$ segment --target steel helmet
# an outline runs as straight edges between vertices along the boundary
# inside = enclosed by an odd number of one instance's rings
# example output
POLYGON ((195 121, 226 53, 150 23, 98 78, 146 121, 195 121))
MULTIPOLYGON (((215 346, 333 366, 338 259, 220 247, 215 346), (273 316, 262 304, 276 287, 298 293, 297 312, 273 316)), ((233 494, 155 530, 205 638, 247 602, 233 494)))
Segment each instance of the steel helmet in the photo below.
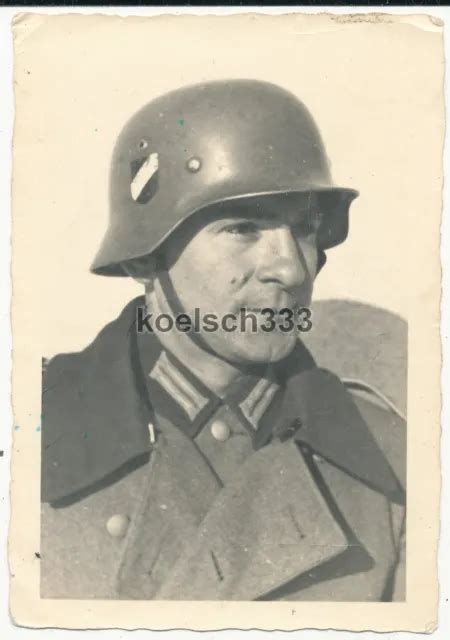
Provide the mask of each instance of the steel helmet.
POLYGON ((185 220, 195 213, 218 203, 277 194, 305 194, 316 197, 323 217, 318 236, 320 249, 327 249, 344 241, 348 232, 348 214, 350 203, 358 194, 356 190, 337 187, 333 184, 325 151, 319 131, 306 107, 291 93, 273 84, 255 80, 224 80, 190 86, 173 91, 150 102, 132 117, 121 132, 113 153, 110 175, 110 225, 91 269, 96 274, 126 276, 121 266, 124 261, 150 254, 185 220))

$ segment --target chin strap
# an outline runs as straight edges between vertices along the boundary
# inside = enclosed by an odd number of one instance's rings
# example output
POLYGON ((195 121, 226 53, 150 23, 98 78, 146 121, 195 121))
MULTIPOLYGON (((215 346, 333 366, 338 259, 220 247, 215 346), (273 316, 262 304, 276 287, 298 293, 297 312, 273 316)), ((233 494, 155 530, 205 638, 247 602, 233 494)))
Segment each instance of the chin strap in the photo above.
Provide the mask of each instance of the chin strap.
MULTIPOLYGON (((180 315, 183 314, 189 315, 184 308, 174 288, 167 269, 161 258, 159 258, 158 263, 157 273, 161 288, 166 299, 168 306, 175 318, 180 315)), ((198 347, 209 354, 234 366, 237 366, 233 362, 222 356, 213 350, 208 344, 199 331, 192 329, 184 334, 198 347)))

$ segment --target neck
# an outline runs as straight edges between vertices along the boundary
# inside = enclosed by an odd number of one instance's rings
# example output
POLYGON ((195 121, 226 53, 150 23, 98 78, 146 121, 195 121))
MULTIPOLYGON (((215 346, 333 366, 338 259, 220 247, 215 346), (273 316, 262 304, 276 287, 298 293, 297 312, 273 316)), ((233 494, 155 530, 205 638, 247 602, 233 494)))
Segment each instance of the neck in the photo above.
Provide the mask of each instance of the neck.
MULTIPOLYGON (((198 345, 185 333, 178 331, 160 332, 154 326, 154 333, 164 348, 171 353, 188 369, 212 391, 220 397, 224 397, 228 389, 247 374, 243 369, 204 350, 198 345)), ((157 296, 154 291, 146 295, 147 310, 155 316, 162 313, 173 315, 172 311, 164 296, 157 296)))

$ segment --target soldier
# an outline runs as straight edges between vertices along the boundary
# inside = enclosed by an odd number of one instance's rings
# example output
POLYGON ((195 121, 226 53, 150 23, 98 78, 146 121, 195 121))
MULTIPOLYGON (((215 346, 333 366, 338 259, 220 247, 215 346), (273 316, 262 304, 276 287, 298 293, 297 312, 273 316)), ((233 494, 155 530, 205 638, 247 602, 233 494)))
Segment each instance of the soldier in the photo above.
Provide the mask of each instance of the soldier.
POLYGON ((111 222, 92 269, 95 274, 132 277, 144 285, 144 296, 134 300, 82 353, 58 355, 50 361, 43 381, 42 514, 41 589, 42 597, 198 600, 291 600, 384 601, 404 599, 403 545, 405 514, 403 420, 390 407, 369 396, 353 393, 336 375, 319 367, 299 338, 297 327, 262 329, 268 318, 261 310, 289 309, 294 316, 310 303, 315 276, 325 263, 325 251, 346 240, 349 207, 358 192, 333 185, 320 133, 305 106, 288 91, 261 81, 234 80, 207 83, 176 90, 149 103, 130 120, 119 137, 112 160, 110 186, 111 222), (256 316, 257 330, 180 330, 137 331, 144 307, 147 318, 213 313, 219 319, 245 308, 256 316))

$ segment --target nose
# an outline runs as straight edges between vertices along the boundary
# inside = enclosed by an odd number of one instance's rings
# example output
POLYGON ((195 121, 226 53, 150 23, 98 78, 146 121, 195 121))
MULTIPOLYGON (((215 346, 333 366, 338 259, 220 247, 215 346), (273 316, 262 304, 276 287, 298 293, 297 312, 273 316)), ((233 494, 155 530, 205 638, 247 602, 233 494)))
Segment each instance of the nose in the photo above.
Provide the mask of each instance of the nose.
POLYGON ((294 289, 301 286, 308 277, 308 271, 305 258, 297 240, 289 227, 282 226, 272 230, 268 233, 267 242, 262 260, 259 276, 262 281, 269 282, 275 282, 287 289, 294 289))

